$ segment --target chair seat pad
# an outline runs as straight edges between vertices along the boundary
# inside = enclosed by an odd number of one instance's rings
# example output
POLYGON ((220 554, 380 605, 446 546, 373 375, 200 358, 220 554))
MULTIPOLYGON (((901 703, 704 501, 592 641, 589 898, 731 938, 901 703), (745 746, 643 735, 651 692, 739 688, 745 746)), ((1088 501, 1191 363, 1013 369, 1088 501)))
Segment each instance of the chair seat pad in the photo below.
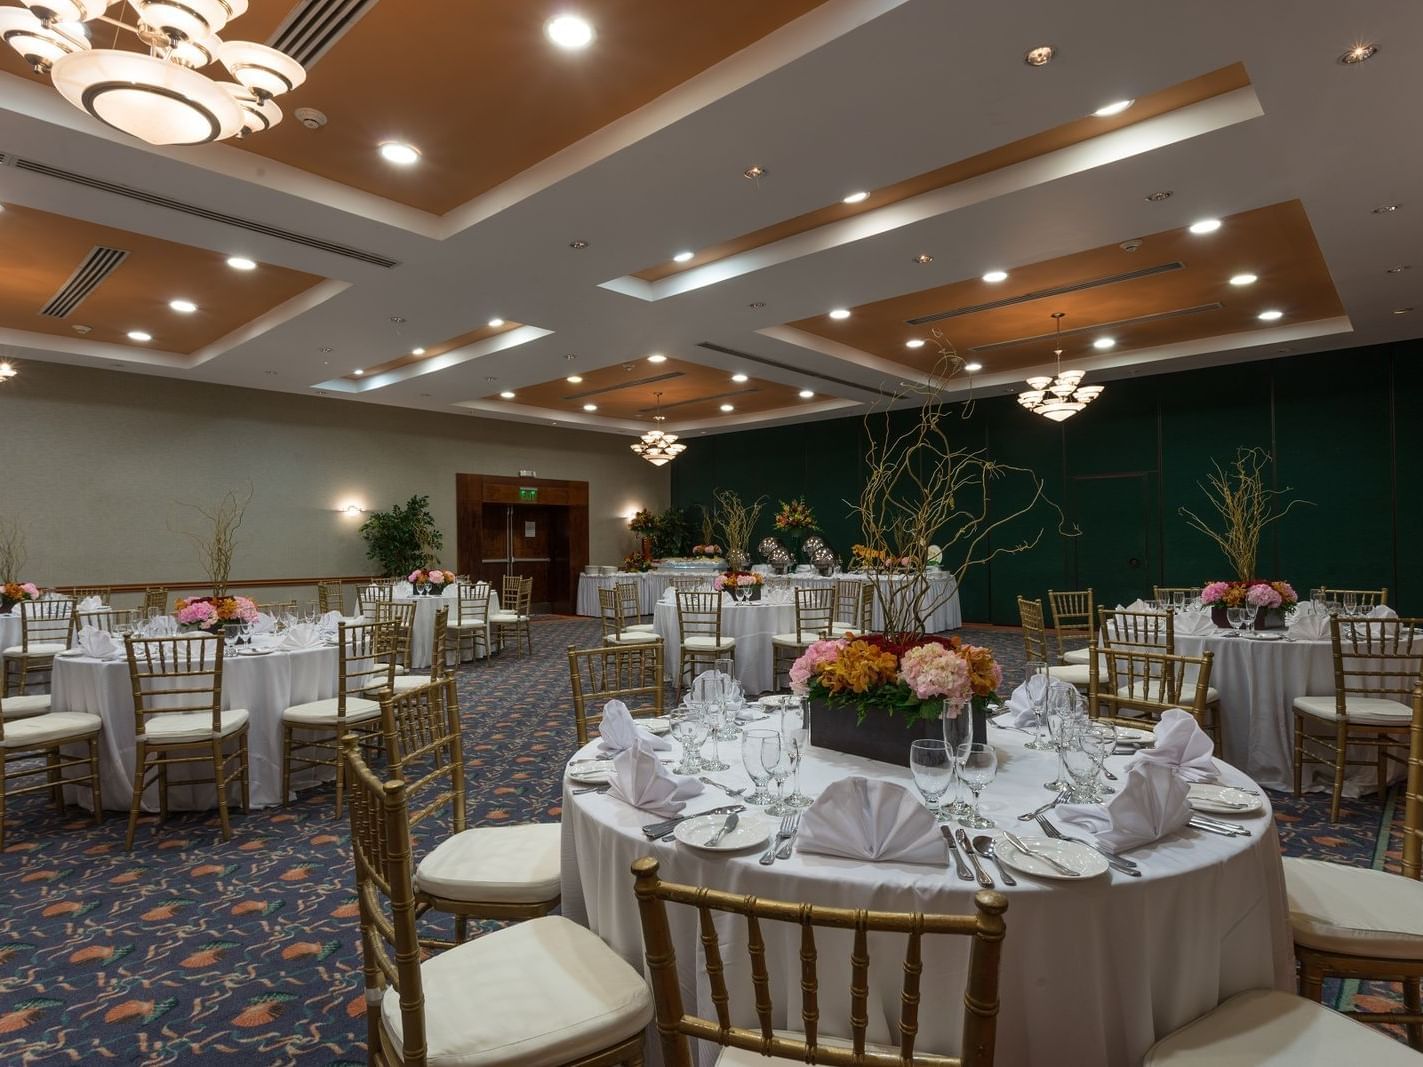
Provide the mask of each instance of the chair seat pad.
POLYGON ((631 644, 645 644, 658 642, 662 639, 654 632, 631 630, 626 630, 610 636, 609 640, 614 643, 631 644))
POLYGON ((655 632, 655 625, 648 623, 644 624, 633 624, 626 627, 627 631, 640 632, 655 632))
POLYGON ((4 748, 9 749, 20 749, 43 744, 48 744, 69 738, 79 739, 98 733, 103 725, 99 716, 86 713, 60 711, 6 722, 4 730, 4 748))
POLYGON ((1387 959, 1423 960, 1423 883, 1397 874, 1321 861, 1291 857, 1284 860, 1284 866, 1291 924, 1297 944, 1327 952, 1387 959))
POLYGON ((51 694, 31 694, 7 697, 3 698, 3 715, 5 720, 17 719, 46 713, 51 710, 51 694))
POLYGON ((507 612, 498 612, 490 615, 490 621, 497 623, 511 624, 525 622, 529 620, 530 616, 507 612))
MULTIPOLYGON (((1407 726, 1411 721, 1411 709, 1406 703, 1384 698, 1375 698, 1352 695, 1347 698, 1346 715, 1349 722, 1367 725, 1380 725, 1407 726)), ((1338 719, 1336 696, 1298 696, 1293 703, 1294 709, 1315 718, 1332 722, 1338 719)))
POLYGON ((0 654, 7 657, 28 656, 32 657, 51 656, 66 650, 67 645, 57 642, 31 642, 27 649, 22 645, 11 646, 4 649, 0 654))
POLYGON ((785 633, 773 635, 771 644, 785 647, 806 647, 820 640, 820 634, 813 632, 805 631, 798 633, 785 633))
POLYGON ((687 637, 683 642, 683 648, 702 651, 709 650, 723 651, 733 648, 736 642, 734 638, 724 637, 718 642, 714 637, 697 635, 687 637))
POLYGON ((1417 1067, 1419 1054, 1400 1042, 1313 1001, 1288 993, 1272 990, 1254 990, 1234 995, 1216 1008, 1157 1042, 1145 1055, 1142 1067, 1337 1067, 1344 1063, 1366 1064, 1370 1067, 1417 1067))
MULTIPOLYGON (((1122 686, 1117 689, 1117 696, 1141 699, 1156 700, 1158 691, 1156 684, 1146 685, 1139 681, 1130 686, 1122 686)), ((1181 703, 1190 705, 1194 702, 1196 694, 1196 686, 1190 682, 1184 683, 1178 696, 1181 703)), ((1218 699, 1218 690, 1212 686, 1208 686, 1206 690, 1206 704, 1215 703, 1218 699)))
POLYGON ((1090 655, 1090 648, 1080 648, 1070 649, 1062 653, 1061 658, 1066 665, 1090 665, 1091 660, 1090 655))
MULTIPOLYGON (((652 1018, 652 1000, 644 978, 591 932, 562 916, 545 916, 503 928, 435 955, 421 964, 428 1067, 549 1067, 577 1060, 637 1034, 652 1018)), ((402 1020, 397 989, 389 987, 382 998, 381 1010, 386 1036, 396 1050, 402 1049, 402 1020)))
POLYGON ((452 630, 464 631, 469 630, 481 630, 487 628, 487 622, 483 620, 466 620, 459 622, 452 621, 447 624, 447 629, 452 630))
POLYGON ((842 622, 834 622, 831 626, 831 633, 836 636, 841 636, 848 633, 853 633, 860 635, 867 632, 866 628, 842 622))
MULTIPOLYGON (((333 697, 288 707, 282 714, 283 721, 305 725, 336 725, 338 721, 339 699, 333 697)), ((377 701, 364 698, 347 696, 345 722, 358 722, 378 718, 380 714, 380 706, 377 701)))
MULTIPOLYGON (((412 675, 408 674, 393 678, 393 690, 398 693, 407 691, 431 684, 432 678, 429 674, 419 675, 412 675)), ((351 702, 348 698, 348 720, 350 717, 351 702)))
POLYGON ((1053 678, 1074 686, 1085 686, 1089 684, 1091 671, 1090 664, 1063 664, 1048 667, 1048 674, 1053 678))
MULTIPOLYGON (((212 736, 212 715, 207 711, 162 713, 147 718, 144 728, 146 738, 152 742, 171 743, 209 740, 212 736)), ((220 736, 225 737, 246 728, 250 713, 245 709, 222 710, 220 720, 220 736)))
POLYGON ((432 895, 458 901, 531 903, 553 900, 560 895, 561 873, 560 849, 561 833, 558 822, 471 828, 447 838, 420 861, 414 878, 417 888, 432 895))

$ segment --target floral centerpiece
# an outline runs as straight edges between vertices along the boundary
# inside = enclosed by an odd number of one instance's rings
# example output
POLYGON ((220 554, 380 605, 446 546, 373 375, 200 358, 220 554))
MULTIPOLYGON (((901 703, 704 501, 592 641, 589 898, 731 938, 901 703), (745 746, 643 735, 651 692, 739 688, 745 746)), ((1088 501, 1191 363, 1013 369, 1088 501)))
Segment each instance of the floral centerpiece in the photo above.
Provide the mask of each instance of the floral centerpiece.
POLYGON ((1286 616, 1294 610, 1298 602, 1298 595, 1289 582, 1252 579, 1245 581, 1213 581, 1202 587, 1201 604, 1210 608, 1213 621, 1220 627, 1228 626, 1228 609, 1232 607, 1252 607, 1257 610, 1253 628, 1259 630, 1284 628, 1286 616))
POLYGON ((728 571, 717 576, 713 583, 714 589, 727 592, 735 599, 759 600, 764 583, 763 575, 742 571, 728 571))
POLYGON ((213 633, 238 624, 255 622, 258 616, 256 604, 249 598, 240 596, 222 597, 205 596, 177 600, 175 617, 180 629, 189 631, 198 630, 213 633))
POLYGON ((41 594, 39 589, 34 583, 9 581, 0 586, 0 610, 8 612, 17 602, 38 600, 41 594))
POLYGON ((652 570, 654 565, 652 561, 643 557, 640 553, 634 552, 625 556, 622 562, 621 570, 626 573, 642 573, 652 570))
POLYGON ((710 559, 714 559, 720 557, 723 551, 719 545, 712 543, 707 544, 698 544, 693 546, 690 554, 694 557, 702 557, 710 559))
POLYGON ((775 530, 788 542, 792 556, 797 555, 805 536, 819 529, 813 511, 802 496, 788 501, 782 501, 773 521, 775 530))
POLYGON ((411 572, 407 579, 415 588, 416 594, 431 595, 437 595, 443 590, 444 586, 457 580, 455 574, 447 570, 432 568, 428 569, 418 568, 411 572))

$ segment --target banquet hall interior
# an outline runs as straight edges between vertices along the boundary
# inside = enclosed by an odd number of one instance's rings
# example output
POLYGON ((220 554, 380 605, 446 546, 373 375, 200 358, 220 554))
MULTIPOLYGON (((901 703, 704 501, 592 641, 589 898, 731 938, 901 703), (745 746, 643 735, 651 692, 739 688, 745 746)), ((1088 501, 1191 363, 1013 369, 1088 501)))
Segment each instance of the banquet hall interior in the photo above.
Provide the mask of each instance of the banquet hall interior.
POLYGON ((921 0, 0 0, 0 1064, 484 1067, 656 1067, 1423 1064, 1423 422, 1406 391, 1423 358, 1423 146, 1407 116, 1423 92, 1423 8, 1409 0, 1272 4, 921 0))

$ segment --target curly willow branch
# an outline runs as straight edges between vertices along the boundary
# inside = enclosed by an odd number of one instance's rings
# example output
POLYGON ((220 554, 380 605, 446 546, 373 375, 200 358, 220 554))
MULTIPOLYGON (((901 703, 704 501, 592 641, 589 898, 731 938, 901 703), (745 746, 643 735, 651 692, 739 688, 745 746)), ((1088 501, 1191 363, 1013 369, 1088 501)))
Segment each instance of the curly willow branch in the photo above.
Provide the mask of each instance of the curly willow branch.
POLYGON ((1260 539, 1265 527, 1281 519, 1297 506, 1313 506, 1313 502, 1300 499, 1291 500, 1281 509, 1276 506, 1293 490, 1289 487, 1279 490, 1265 489, 1263 473, 1273 458, 1265 449, 1240 447, 1228 469, 1223 470, 1218 461, 1212 461, 1213 471, 1198 485, 1220 518, 1222 528, 1218 531, 1187 507, 1179 507, 1179 514, 1187 519, 1188 525, 1203 533, 1217 544, 1240 581, 1254 579, 1260 539))
POLYGON ((254 490, 249 482, 243 494, 231 489, 213 506, 209 507, 178 501, 179 506, 189 509, 204 520, 202 530, 198 532, 183 531, 195 546, 199 562, 212 585, 212 596, 219 597, 225 596, 230 578, 232 563, 238 542, 236 535, 243 522, 245 510, 252 498, 254 490))
POLYGON ((743 503, 738 494, 730 490, 716 490, 713 495, 716 502, 715 522, 722 532, 728 559, 739 557, 749 562, 749 545, 756 522, 767 498, 763 496, 748 505, 743 503))

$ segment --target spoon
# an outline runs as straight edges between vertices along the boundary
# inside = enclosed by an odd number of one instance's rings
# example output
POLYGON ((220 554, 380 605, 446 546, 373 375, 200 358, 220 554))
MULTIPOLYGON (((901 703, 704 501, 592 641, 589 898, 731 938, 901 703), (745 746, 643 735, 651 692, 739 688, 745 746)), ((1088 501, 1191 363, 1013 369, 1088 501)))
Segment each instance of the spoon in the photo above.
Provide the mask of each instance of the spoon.
POLYGON ((994 864, 1006 886, 1017 886, 1016 881, 1008 871, 996 854, 993 844, 993 839, 987 835, 977 835, 972 840, 973 847, 977 853, 991 860, 994 864))

